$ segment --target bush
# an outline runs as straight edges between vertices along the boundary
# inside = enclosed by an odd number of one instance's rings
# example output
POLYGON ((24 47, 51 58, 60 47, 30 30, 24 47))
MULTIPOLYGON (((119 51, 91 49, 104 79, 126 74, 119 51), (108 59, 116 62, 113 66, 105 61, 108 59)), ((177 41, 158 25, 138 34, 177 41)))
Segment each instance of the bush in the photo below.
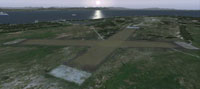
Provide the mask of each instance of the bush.
POLYGON ((103 28, 107 26, 116 26, 116 24, 111 20, 106 20, 105 22, 101 22, 96 24, 96 27, 102 27, 103 28))
POLYGON ((181 25, 180 28, 180 35, 185 39, 183 40, 189 41, 193 41, 193 39, 190 33, 186 30, 186 26, 185 25, 181 25))
POLYGON ((98 33, 99 33, 103 36, 104 36, 105 39, 109 38, 111 36, 119 31, 119 28, 105 28, 107 29, 99 30, 98 33))

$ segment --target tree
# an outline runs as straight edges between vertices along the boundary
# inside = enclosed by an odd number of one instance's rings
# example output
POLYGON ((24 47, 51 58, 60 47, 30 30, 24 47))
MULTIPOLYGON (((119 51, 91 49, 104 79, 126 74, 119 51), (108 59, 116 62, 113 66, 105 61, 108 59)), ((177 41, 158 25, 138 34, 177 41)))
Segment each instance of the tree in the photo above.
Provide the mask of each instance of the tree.
POLYGON ((180 35, 185 39, 183 40, 189 41, 193 41, 193 39, 190 33, 186 30, 186 26, 185 25, 181 25, 180 28, 180 35))

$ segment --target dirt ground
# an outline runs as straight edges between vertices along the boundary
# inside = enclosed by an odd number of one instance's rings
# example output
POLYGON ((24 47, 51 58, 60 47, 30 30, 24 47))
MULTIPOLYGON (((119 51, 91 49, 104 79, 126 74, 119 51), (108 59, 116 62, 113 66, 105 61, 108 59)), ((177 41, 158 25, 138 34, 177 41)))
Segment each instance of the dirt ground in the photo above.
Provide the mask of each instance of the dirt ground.
POLYGON ((134 47, 138 47, 149 48, 147 47, 156 48, 173 48, 177 47, 177 46, 171 43, 165 42, 159 42, 141 41, 126 41, 135 31, 135 29, 126 29, 125 27, 125 29, 115 34, 106 40, 101 41, 81 40, 28 40, 22 43, 22 45, 37 45, 62 46, 70 45, 73 46, 89 46, 90 48, 86 53, 73 60, 68 63, 66 63, 72 67, 73 67, 87 71, 95 71, 99 65, 103 63, 105 60, 107 56, 108 56, 114 51, 118 48, 125 47, 125 48, 134 47))

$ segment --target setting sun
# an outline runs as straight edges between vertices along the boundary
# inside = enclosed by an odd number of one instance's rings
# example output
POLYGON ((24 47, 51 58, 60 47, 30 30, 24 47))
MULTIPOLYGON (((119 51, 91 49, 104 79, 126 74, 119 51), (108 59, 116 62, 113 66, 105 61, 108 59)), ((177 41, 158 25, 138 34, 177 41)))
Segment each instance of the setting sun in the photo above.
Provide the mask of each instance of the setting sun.
POLYGON ((100 5, 102 3, 98 0, 96 1, 96 5, 100 5))

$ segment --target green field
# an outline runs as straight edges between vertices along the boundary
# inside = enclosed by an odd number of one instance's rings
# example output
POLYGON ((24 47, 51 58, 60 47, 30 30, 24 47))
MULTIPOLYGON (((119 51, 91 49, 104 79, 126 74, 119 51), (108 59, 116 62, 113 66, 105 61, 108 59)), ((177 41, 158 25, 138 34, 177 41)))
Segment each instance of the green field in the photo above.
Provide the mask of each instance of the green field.
POLYGON ((55 89, 200 89, 200 50, 189 50, 181 48, 174 49, 174 48, 169 49, 163 48, 119 48, 106 57, 106 61, 99 66, 97 70, 93 72, 92 76, 88 79, 80 86, 48 75, 48 72, 62 64, 66 64, 70 61, 84 54, 91 47, 77 46, 36 46, 32 45, 28 46, 18 45, 12 45, 6 46, 1 44, 10 41, 17 39, 43 39, 72 40, 101 40, 99 37, 90 27, 91 26, 95 27, 97 31, 101 35, 106 39, 121 31, 120 27, 128 24, 138 25, 142 29, 135 31, 127 41, 135 41, 139 40, 171 42, 176 41, 189 41, 186 39, 181 39, 180 35, 180 26, 182 25, 186 26, 186 30, 192 38, 192 44, 200 49, 200 22, 199 18, 179 17, 121 17, 119 18, 113 18, 90 21, 91 23, 86 25, 80 24, 70 24, 70 22, 59 22, 59 24, 55 23, 53 25, 45 23, 27 24, 14 26, 6 25, 0 25, 0 32, 0 89, 21 89, 25 88, 36 89, 46 89, 50 88, 55 89), (39 27, 43 24, 46 24, 45 27, 39 27), (26 29, 24 30, 18 30, 20 29, 26 29), (11 30, 15 28, 12 32, 11 30))

